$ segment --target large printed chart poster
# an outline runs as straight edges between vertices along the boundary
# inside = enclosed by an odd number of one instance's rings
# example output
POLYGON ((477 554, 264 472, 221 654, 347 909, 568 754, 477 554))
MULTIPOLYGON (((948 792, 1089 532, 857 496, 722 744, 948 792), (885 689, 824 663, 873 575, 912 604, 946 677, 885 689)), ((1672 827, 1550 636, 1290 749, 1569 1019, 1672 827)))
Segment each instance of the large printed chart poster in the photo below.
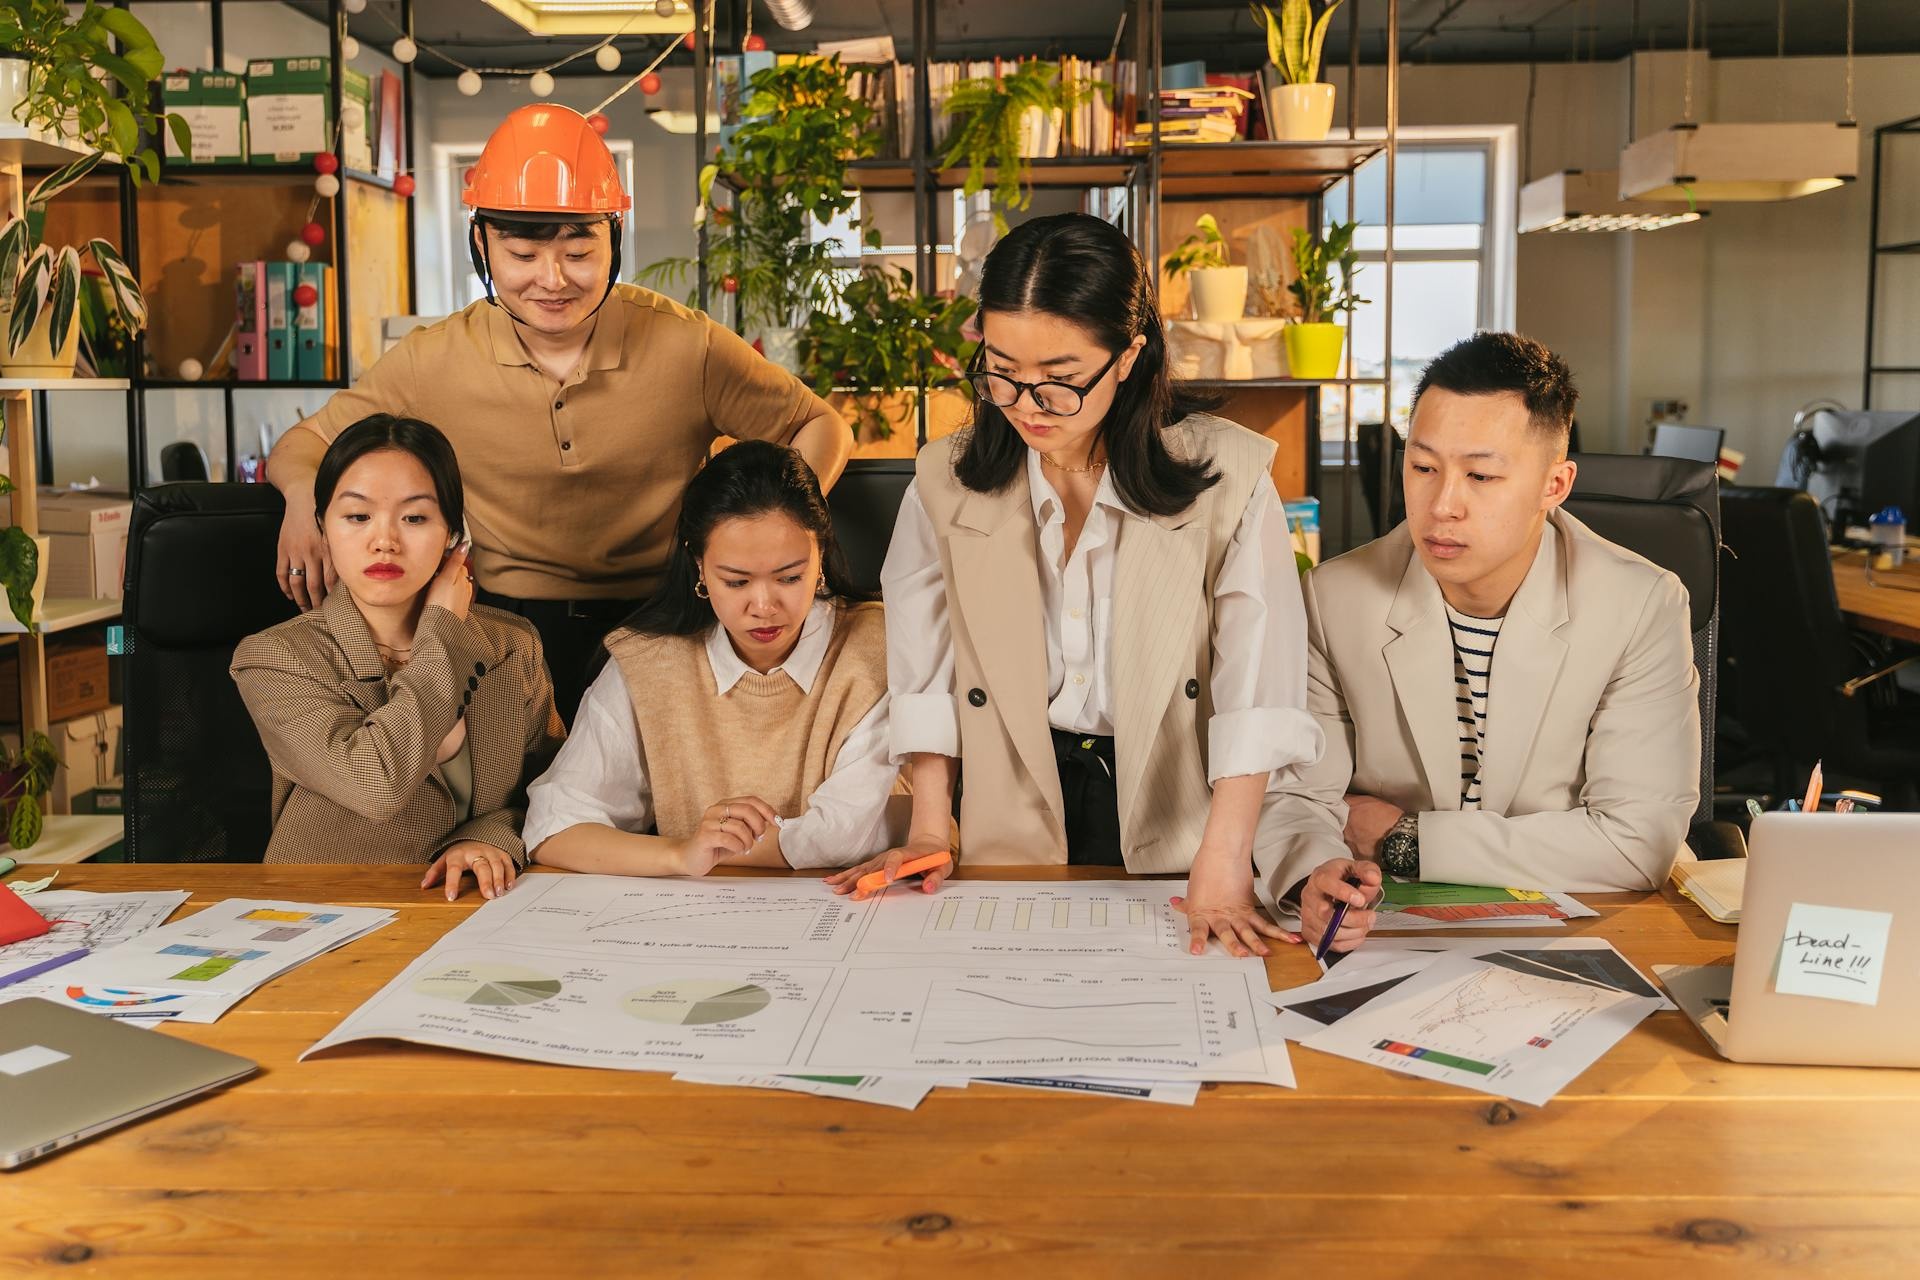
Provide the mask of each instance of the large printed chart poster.
POLYGON ((1185 920, 1167 901, 1186 890, 1176 882, 949 883, 934 895, 901 889, 861 903, 837 896, 816 880, 649 881, 599 876, 534 876, 485 906, 431 948, 308 1053, 359 1040, 394 1039, 556 1063, 644 1070, 867 1072, 938 1077, 1048 1073, 1292 1083, 1260 960, 1187 955, 1185 920))

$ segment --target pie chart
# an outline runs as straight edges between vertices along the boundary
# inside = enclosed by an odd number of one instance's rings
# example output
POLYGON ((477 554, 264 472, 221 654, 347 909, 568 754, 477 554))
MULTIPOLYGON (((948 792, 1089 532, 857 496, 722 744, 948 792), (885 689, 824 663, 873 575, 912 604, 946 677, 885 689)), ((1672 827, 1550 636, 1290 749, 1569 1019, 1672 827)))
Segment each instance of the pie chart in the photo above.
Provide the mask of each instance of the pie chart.
POLYGON ((501 965, 456 965, 416 979, 412 986, 417 993, 434 998, 480 1006, 516 1006, 532 1004, 558 995, 562 989, 561 981, 531 969, 501 965))
POLYGON ((627 1013, 643 1020, 664 1024, 698 1026, 731 1022, 751 1016, 769 1005, 772 996, 763 987, 720 979, 683 979, 640 988, 627 994, 623 1003, 627 1013))

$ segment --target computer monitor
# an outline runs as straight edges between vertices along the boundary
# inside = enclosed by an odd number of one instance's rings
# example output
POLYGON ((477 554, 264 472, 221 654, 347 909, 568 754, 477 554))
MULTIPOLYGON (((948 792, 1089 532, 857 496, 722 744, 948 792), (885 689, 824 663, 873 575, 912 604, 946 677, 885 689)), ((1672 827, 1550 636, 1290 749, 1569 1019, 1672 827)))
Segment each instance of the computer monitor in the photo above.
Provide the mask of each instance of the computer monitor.
POLYGON ((1803 487, 1821 503, 1837 538, 1849 525, 1863 524, 1868 516, 1888 506, 1900 506, 1912 523, 1920 512, 1920 414, 1912 410, 1852 411, 1821 410, 1812 414, 1784 451, 1776 483, 1788 487, 1803 487))
POLYGON ((1651 455, 1686 459, 1718 465, 1725 432, 1721 429, 1662 423, 1656 425, 1653 441, 1648 451, 1651 455))

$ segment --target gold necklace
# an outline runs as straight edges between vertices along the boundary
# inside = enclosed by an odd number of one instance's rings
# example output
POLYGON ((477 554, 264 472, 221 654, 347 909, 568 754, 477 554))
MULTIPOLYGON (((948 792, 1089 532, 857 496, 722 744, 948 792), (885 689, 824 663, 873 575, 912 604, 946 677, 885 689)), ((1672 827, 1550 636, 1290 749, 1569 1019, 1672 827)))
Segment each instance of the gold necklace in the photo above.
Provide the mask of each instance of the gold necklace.
POLYGON ((1104 457, 1090 462, 1088 466, 1075 468, 1054 462, 1047 454, 1041 454, 1042 465, 1065 473, 1078 474, 1097 473, 1106 467, 1107 461, 1104 457))

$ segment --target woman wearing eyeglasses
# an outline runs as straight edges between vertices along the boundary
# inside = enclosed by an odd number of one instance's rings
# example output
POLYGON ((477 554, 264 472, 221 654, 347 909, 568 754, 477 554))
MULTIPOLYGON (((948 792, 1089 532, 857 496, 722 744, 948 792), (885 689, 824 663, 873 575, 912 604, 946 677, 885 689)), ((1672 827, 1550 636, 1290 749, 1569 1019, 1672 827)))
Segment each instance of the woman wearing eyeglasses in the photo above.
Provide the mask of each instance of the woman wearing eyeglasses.
MULTIPOLYGON (((1274 443, 1185 403, 1170 387, 1164 339, 1146 263, 1120 231, 1092 216, 1067 213, 1019 226, 988 255, 980 288, 982 346, 969 378, 978 404, 970 428, 921 450, 884 568, 893 756, 912 765, 913 817, 908 845, 829 879, 843 893, 859 875, 948 847, 953 794, 960 785, 959 837, 971 862, 1106 864, 1138 873, 1188 873, 1185 910, 1195 953, 1214 935, 1236 956, 1268 951, 1262 936, 1292 939, 1258 911, 1251 858, 1279 771, 1318 759, 1324 739, 1305 707, 1307 630, 1284 510, 1269 476, 1274 443)), ((930 892, 948 872, 941 868, 921 882, 930 892)))

